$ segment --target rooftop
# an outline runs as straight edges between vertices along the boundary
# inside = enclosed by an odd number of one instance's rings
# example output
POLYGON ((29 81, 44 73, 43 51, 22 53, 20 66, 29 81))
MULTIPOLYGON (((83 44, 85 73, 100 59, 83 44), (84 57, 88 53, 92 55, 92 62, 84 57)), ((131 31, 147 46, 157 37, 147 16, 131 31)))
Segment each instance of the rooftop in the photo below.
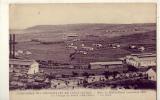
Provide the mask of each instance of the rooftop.
POLYGON ((156 54, 154 53, 142 53, 140 54, 131 54, 131 56, 136 56, 140 58, 149 57, 156 57, 156 54))
POLYGON ((156 57, 156 55, 146 55, 142 56, 137 56, 140 58, 152 57, 156 57))
POLYGON ((92 62, 89 64, 94 65, 99 65, 97 64, 102 65, 119 65, 124 63, 121 61, 108 61, 106 62, 92 62))
POLYGON ((157 72, 157 68, 155 67, 153 67, 148 69, 151 69, 156 72, 157 72))

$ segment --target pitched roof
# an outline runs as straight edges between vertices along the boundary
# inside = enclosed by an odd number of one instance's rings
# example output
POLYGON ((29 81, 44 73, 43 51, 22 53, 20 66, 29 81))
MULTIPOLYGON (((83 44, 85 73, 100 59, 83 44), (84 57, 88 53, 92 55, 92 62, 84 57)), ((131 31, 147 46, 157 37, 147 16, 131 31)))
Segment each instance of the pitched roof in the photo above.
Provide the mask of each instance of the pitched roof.
POLYGON ((34 63, 35 62, 37 61, 32 60, 28 60, 16 59, 10 59, 9 62, 9 64, 24 65, 30 65, 34 63))
POLYGON ((146 72, 152 71, 156 72, 156 70, 157 72, 156 67, 150 67, 152 68, 148 68, 148 70, 146 72))
POLYGON ((131 56, 136 56, 140 58, 149 57, 156 57, 156 54, 154 53, 142 53, 140 54, 131 54, 131 56))
POLYGON ((96 64, 103 65, 119 65, 124 63, 121 61, 108 61, 106 62, 92 62, 89 64, 94 65, 98 65, 96 64))
POLYGON ((154 67, 150 68, 156 72, 157 71, 156 67, 154 67))

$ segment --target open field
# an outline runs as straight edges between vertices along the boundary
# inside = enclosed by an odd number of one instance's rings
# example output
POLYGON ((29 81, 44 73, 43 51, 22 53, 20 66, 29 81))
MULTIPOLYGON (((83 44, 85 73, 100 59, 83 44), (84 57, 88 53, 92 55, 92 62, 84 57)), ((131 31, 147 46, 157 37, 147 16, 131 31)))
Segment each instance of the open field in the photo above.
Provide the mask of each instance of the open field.
POLYGON ((42 60, 52 60, 60 62, 68 62, 69 60, 69 54, 66 49, 64 44, 63 43, 59 44, 46 45, 32 42, 27 42, 25 43, 20 43, 16 44, 16 50, 20 50, 33 52, 32 53, 32 55, 22 55, 21 57, 29 59, 42 60))
POLYGON ((129 35, 137 33, 142 33, 150 31, 152 31, 156 30, 156 25, 155 23, 137 24, 89 24, 85 23, 87 24, 74 24, 56 25, 39 25, 28 28, 27 28, 23 30, 10 29, 10 33, 19 34, 17 37, 17 41, 24 41, 33 38, 42 38, 44 37, 49 38, 53 38, 57 37, 59 38, 69 33, 76 33, 80 36, 92 35, 97 36, 103 36, 112 37, 124 35, 129 35), (22 34, 24 35, 19 35, 22 34))
MULTIPOLYGON (((25 30, 19 32, 22 32, 22 34, 16 34, 16 39, 17 43, 16 46, 16 50, 30 51, 33 54, 29 55, 21 55, 22 58, 32 59, 39 60, 52 60, 56 62, 63 63, 80 63, 85 64, 91 62, 98 61, 117 60, 117 59, 125 56, 131 53, 134 53, 138 51, 136 51, 128 49, 129 45, 135 45, 138 47, 142 46, 146 48, 144 52, 156 52, 156 28, 155 24, 124 24, 120 25, 106 24, 78 24, 74 25, 41 25, 25 29, 25 30), (79 35, 78 36, 79 41, 70 41, 71 43, 73 42, 75 46, 80 47, 82 43, 86 46, 94 48, 93 52, 88 50, 86 55, 78 53, 75 53, 72 60, 70 58, 70 53, 74 51, 75 50, 69 50, 67 47, 67 40, 63 38, 71 33, 75 33, 79 35), (115 43, 120 45, 120 47, 118 48, 114 48, 109 46, 109 44, 115 44, 115 43), (102 44, 102 47, 98 48, 92 45, 97 43, 102 44), (52 42, 47 44, 43 44, 44 40, 46 42, 52 42), (38 42, 34 41, 31 40, 36 39, 40 40, 38 42)), ((15 33, 15 31, 11 30, 10 33, 15 33)), ((82 50, 80 49, 78 48, 78 50, 82 50)))

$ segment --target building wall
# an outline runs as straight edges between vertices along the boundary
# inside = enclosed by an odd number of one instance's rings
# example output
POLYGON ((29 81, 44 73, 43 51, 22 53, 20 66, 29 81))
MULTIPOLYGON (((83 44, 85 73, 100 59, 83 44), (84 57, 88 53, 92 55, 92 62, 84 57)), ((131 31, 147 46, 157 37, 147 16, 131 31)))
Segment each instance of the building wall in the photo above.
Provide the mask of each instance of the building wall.
POLYGON ((142 58, 134 57, 134 56, 126 59, 126 63, 129 65, 131 65, 138 68, 143 67, 156 66, 156 57, 146 57, 142 58))
POLYGON ((119 65, 109 65, 108 68, 109 69, 122 68, 124 66, 121 64, 119 65))
POLYGON ((90 65, 90 69, 105 69, 105 66, 104 66, 97 64, 93 64, 95 65, 90 65))
POLYGON ((150 66, 156 66, 156 58, 144 58, 140 59, 140 66, 145 66, 143 67, 150 66))
POLYGON ((150 69, 146 72, 148 76, 148 78, 149 80, 156 81, 156 72, 154 70, 150 69))
POLYGON ((39 72, 39 64, 36 62, 32 63, 34 64, 28 65, 15 65, 11 64, 9 65, 10 69, 9 67, 10 71, 10 72, 23 73, 30 74, 34 74, 38 72, 39 72))
POLYGON ((139 65, 139 61, 137 61, 133 59, 126 59, 126 63, 129 65, 131 65, 135 67, 138 67, 139 65))
POLYGON ((34 74, 38 72, 39 72, 39 64, 36 62, 35 62, 31 65, 30 66, 30 67, 28 71, 28 74, 34 74))
POLYGON ((109 69, 122 68, 124 66, 122 64, 116 65, 118 64, 113 65, 115 64, 110 65, 106 65, 94 64, 96 65, 91 65, 91 69, 109 69))
POLYGON ((65 81, 59 80, 52 80, 51 83, 51 88, 65 88, 67 86, 65 81))
POLYGON ((105 76, 101 75, 97 76, 89 76, 91 77, 87 78, 87 82, 90 83, 96 82, 99 81, 106 81, 106 80, 105 76))

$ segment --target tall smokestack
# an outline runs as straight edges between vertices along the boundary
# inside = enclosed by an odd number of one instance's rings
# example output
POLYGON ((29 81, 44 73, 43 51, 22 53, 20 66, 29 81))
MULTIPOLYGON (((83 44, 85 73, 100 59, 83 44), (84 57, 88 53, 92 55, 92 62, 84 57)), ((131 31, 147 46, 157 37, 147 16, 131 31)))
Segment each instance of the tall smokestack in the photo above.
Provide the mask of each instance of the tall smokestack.
POLYGON ((9 57, 12 58, 12 34, 10 34, 9 37, 9 57))
POLYGON ((15 58, 15 34, 10 34, 10 41, 9 39, 10 43, 9 41, 10 44, 9 44, 10 56, 9 54, 10 58, 15 58))
POLYGON ((13 34, 13 45, 12 43, 13 47, 13 58, 15 58, 15 34, 13 34))

